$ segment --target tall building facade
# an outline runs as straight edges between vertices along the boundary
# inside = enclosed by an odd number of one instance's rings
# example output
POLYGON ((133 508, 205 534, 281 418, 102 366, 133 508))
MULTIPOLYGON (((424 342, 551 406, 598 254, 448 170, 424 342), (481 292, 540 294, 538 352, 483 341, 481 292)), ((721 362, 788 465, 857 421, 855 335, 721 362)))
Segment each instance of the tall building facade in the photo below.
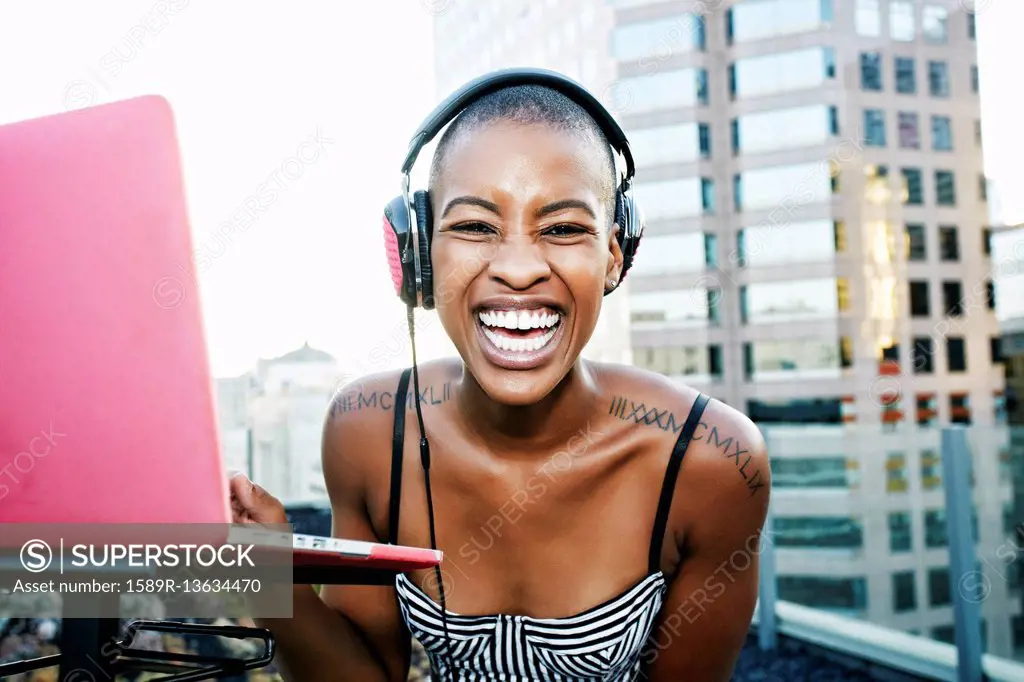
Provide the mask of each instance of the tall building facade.
POLYGON ((617 309, 595 342, 628 349, 632 362, 692 385, 742 410, 770 432, 778 505, 773 531, 780 546, 780 591, 786 599, 854 614, 941 639, 953 637, 937 426, 972 424, 978 556, 992 560, 984 575, 998 584, 983 607, 989 652, 1008 656, 1023 629, 1007 568, 992 559, 1003 542, 1010 500, 1003 367, 1000 361, 982 148, 974 16, 955 0, 548 0, 535 2, 455 3, 435 21, 435 62, 440 98, 466 80, 501 66, 539 66, 564 72, 600 96, 628 133, 638 170, 634 191, 647 217, 647 233, 617 309))

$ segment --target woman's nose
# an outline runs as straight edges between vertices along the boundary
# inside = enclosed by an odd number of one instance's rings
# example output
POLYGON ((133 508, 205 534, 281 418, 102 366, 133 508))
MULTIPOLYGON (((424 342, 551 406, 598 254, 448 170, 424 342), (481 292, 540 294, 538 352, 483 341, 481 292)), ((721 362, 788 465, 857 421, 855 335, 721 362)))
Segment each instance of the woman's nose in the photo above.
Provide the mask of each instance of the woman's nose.
POLYGON ((551 271, 543 247, 529 235, 507 235, 497 246, 493 257, 488 263, 488 272, 490 277, 503 283, 511 289, 524 290, 549 278, 551 271))

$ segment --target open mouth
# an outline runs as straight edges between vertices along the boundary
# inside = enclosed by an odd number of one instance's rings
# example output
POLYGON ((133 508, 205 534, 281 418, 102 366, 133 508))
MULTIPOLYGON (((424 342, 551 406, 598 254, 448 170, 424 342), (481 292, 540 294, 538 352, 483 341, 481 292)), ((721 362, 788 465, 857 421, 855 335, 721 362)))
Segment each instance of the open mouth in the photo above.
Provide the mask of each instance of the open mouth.
POLYGON ((515 369, 525 369, 541 364, 555 347, 563 327, 564 315, 546 306, 527 309, 512 310, 504 309, 482 309, 477 312, 477 323, 484 340, 483 346, 485 351, 496 364, 515 369))

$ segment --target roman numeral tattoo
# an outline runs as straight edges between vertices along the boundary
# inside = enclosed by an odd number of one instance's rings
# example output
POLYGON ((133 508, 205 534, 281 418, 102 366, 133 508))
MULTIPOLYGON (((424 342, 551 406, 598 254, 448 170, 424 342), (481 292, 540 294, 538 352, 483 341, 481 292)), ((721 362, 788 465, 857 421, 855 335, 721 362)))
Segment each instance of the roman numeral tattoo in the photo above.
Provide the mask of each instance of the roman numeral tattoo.
MULTIPOLYGON (((736 438, 723 436, 716 426, 710 426, 705 422, 700 422, 694 432, 691 442, 698 442, 702 440, 710 445, 722 456, 733 462, 742 478, 746 481, 751 496, 755 495, 760 489, 765 487, 761 471, 750 464, 752 457, 736 438)), ((609 410, 610 415, 634 424, 653 427, 677 435, 682 429, 686 421, 678 419, 671 411, 637 402, 618 396, 613 398, 609 410)))
MULTIPOLYGON (((360 391, 337 395, 333 400, 330 407, 330 417, 349 412, 356 412, 366 409, 375 409, 390 410, 394 409, 395 393, 388 391, 381 392, 375 391, 369 392, 360 391)), ((452 397, 451 382, 446 382, 440 387, 431 386, 422 390, 419 395, 419 401, 421 405, 439 405, 450 401, 452 397)), ((406 409, 410 410, 414 408, 415 392, 410 386, 410 391, 406 397, 406 409)))

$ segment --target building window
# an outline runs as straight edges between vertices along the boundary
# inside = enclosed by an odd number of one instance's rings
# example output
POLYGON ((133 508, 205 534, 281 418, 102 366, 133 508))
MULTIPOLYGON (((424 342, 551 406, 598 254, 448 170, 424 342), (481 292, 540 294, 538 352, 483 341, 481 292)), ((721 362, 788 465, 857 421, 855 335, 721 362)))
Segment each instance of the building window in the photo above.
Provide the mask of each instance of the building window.
POLYGON ((845 369, 851 368, 853 365, 853 345, 852 338, 848 336, 841 336, 839 342, 840 366, 845 369))
POLYGON ((813 608, 827 610, 860 611, 867 607, 867 586, 865 578, 837 578, 813 576, 791 576, 778 576, 777 587, 779 599, 813 608))
POLYGON ((894 612, 898 613, 915 610, 917 607, 916 602, 915 575, 913 571, 896 573, 892 574, 893 598, 893 608, 894 612))
POLYGON ((822 61, 824 77, 827 79, 836 79, 836 62, 834 49, 830 47, 826 47, 822 49, 822 61))
POLYGON ((740 131, 738 119, 732 119, 730 123, 730 135, 732 152, 734 156, 738 155, 740 148, 740 131))
POLYGON ((939 226, 939 240, 940 260, 947 262, 955 262, 959 261, 958 231, 956 226, 939 226))
POLYGON ((701 177, 701 189, 702 209, 705 214, 715 214, 715 184, 713 178, 707 178, 701 177))
POLYGON ((848 279, 844 277, 839 277, 836 279, 837 307, 839 312, 849 312, 851 306, 850 293, 850 288, 848 279))
POLYGON ((693 106, 697 105, 695 79, 699 80, 693 69, 661 70, 648 74, 620 79, 613 84, 611 94, 613 101, 630 102, 630 113, 647 112, 693 106))
POLYGON ((989 310, 995 310, 996 306, 996 298, 995 285, 992 280, 987 280, 985 284, 986 290, 986 305, 989 310))
POLYGON ((832 20, 833 16, 832 0, 769 0, 761 2, 750 2, 738 3, 726 11, 726 33, 729 44, 742 44, 772 38, 818 30, 832 20))
POLYGON ((922 488, 926 491, 935 490, 941 487, 942 483, 942 466, 940 458, 937 452, 933 450, 926 450, 921 452, 921 472, 922 488))
POLYGON ((914 58, 897 56, 895 59, 895 74, 896 92, 900 94, 916 94, 916 75, 915 62, 914 58))
MULTIPOLYGON (((926 225, 913 223, 905 225, 907 245, 907 259, 910 261, 925 261, 927 257, 926 240, 926 225)), ((926 281, 924 286, 928 287, 926 281)))
POLYGON ((847 489, 857 482, 856 469, 857 461, 839 457, 801 458, 789 457, 771 459, 772 486, 778 488, 818 488, 847 489))
POLYGON ((883 81, 881 63, 881 55, 877 52, 865 52, 860 54, 861 88, 866 91, 881 91, 883 88, 883 81))
POLYGON ((826 144, 830 136, 838 134, 838 129, 834 127, 835 122, 831 120, 830 108, 823 104, 817 104, 749 113, 736 118, 731 130, 734 154, 748 154, 804 147, 818 146, 826 144), (788 131, 787 135, 779 135, 780 130, 788 131))
POLYGON ((932 139, 932 146, 934 151, 951 151, 953 147, 951 119, 947 116, 940 116, 934 115, 931 117, 932 139))
POLYGON ((720 308, 719 303, 722 297, 722 291, 718 288, 709 288, 706 293, 707 309, 707 318, 710 324, 718 324, 720 321, 720 308))
POLYGON ((713 345, 708 345, 708 360, 709 372, 712 377, 719 378, 723 376, 723 370, 722 349, 720 345, 713 345))
POLYGON ((673 124, 647 127, 631 131, 629 141, 633 156, 642 167, 650 167, 665 164, 677 164, 697 161, 701 156, 699 125, 694 122, 689 123, 673 124))
POLYGON ((879 37, 881 34, 881 13, 879 5, 879 0, 856 0, 855 17, 856 30, 859 35, 867 37, 879 37))
POLYGON ((948 10, 944 7, 933 5, 927 5, 923 8, 922 17, 922 31, 925 41, 934 44, 942 44, 948 42, 948 10))
POLYGON ((838 107, 833 105, 828 108, 829 116, 829 131, 831 135, 836 136, 840 134, 838 107))
POLYGON ((696 99, 699 104, 706 105, 709 103, 709 98, 708 75, 706 69, 696 69, 696 99))
MULTIPOLYGON (((643 64, 648 63, 648 58, 659 61, 666 59, 673 55, 691 52, 694 48, 702 49, 703 29, 703 19, 693 14, 683 14, 645 21, 624 23, 615 27, 610 36, 610 53, 618 62, 639 61, 643 64)), ((566 37, 566 43, 570 45, 574 36, 569 33, 566 37)), ((567 27, 573 24, 566 22, 567 27)))
MULTIPOLYGON (((933 607, 945 606, 951 604, 951 594, 949 580, 949 570, 945 567, 940 568, 932 568, 928 570, 929 604, 933 607)), ((944 542, 941 546, 945 546, 944 542)))
POLYGON ((899 143, 901 148, 910 149, 920 149, 920 142, 918 115, 916 112, 898 112, 899 143))
POLYGON ((991 337, 989 341, 991 364, 999 364, 1005 362, 1001 351, 1001 341, 1000 337, 991 337))
POLYGON ((883 362, 890 362, 898 364, 900 360, 899 345, 898 343, 891 343, 891 344, 881 349, 881 358, 883 362))
POLYGON ((890 13, 890 36, 893 41, 904 42, 912 42, 915 38, 915 26, 914 5, 911 1, 897 0, 891 0, 889 5, 890 13))
POLYGON ((712 268, 716 266, 718 261, 717 256, 717 234, 713 233, 704 233, 704 240, 705 265, 712 268))
POLYGON ((657 347, 645 347, 635 349, 635 359, 637 366, 668 376, 685 376, 707 379, 714 375, 710 366, 711 355, 707 347, 693 346, 659 346, 657 347))
POLYGON ((924 200, 923 193, 923 187, 922 170, 915 168, 903 168, 901 171, 905 188, 905 199, 904 203, 907 205, 922 205, 924 200))
POLYGON ((979 197, 980 201, 985 202, 988 200, 988 191, 987 193, 988 184, 987 180, 984 174, 980 174, 978 180, 978 185, 979 197))
POLYGON ((978 94, 980 89, 979 74, 979 70, 977 65, 972 65, 970 70, 971 76, 971 89, 974 94, 978 94))
POLYGON ((711 159, 711 145, 710 126, 705 123, 698 123, 698 141, 701 159, 711 159))
POLYGON ((962 285, 959 280, 947 280, 942 282, 943 302, 943 309, 946 316, 953 317, 959 317, 963 315, 963 298, 962 285))
POLYGON ((965 349, 965 339, 962 337, 947 337, 947 359, 949 372, 965 372, 967 368, 966 354, 965 349))
POLYGON ((702 233, 690 231, 675 233, 649 235, 645 240, 648 248, 645 257, 635 262, 635 273, 645 276, 684 273, 695 273, 703 269, 707 264, 706 242, 702 233))
POLYGON ((992 240, 992 228, 986 227, 982 229, 982 250, 984 256, 991 256, 992 240))
POLYGON ((743 186, 741 174, 735 174, 733 180, 734 211, 739 212, 743 210, 743 199, 742 194, 743 186))
POLYGON ((890 551, 893 553, 899 553, 912 551, 913 542, 911 518, 908 512, 890 512, 888 516, 890 551))
POLYGON ((938 414, 936 398, 934 394, 929 393, 927 394, 916 394, 917 424, 924 427, 934 426, 938 414))
POLYGON ((967 31, 969 39, 974 40, 976 39, 976 17, 974 12, 967 12, 967 31))
POLYGON ((952 171, 936 170, 934 175, 936 191, 936 203, 941 206, 955 206, 956 199, 954 175, 952 171))
POLYGON ((771 401, 747 400, 747 416, 756 423, 796 424, 803 425, 812 423, 819 424, 839 424, 843 422, 843 401, 839 398, 809 398, 801 399, 771 401))
POLYGON ((910 311, 911 317, 930 317, 930 303, 929 282, 926 280, 909 280, 910 311))
POLYGON ((929 336, 924 337, 915 337, 914 342, 911 359, 913 368, 915 374, 931 374, 934 372, 933 353, 933 339, 929 336))
POLYGON ((976 146, 981 147, 982 145, 982 125, 981 120, 975 120, 974 126, 975 132, 975 138, 976 146))
POLYGON ((944 61, 928 61, 929 85, 929 89, 931 96, 936 97, 947 98, 950 94, 948 72, 948 64, 944 61))
POLYGON ((886 460, 886 486, 887 492, 906 492, 908 488, 908 484, 906 474, 906 456, 902 453, 888 453, 886 460))
POLYGON ((865 142, 866 146, 883 147, 886 145, 885 116, 885 111, 878 109, 865 109, 864 114, 865 142))
MULTIPOLYGON (((971 425, 971 414, 969 402, 969 395, 964 393, 955 393, 950 395, 950 422, 956 424, 971 425)), ((972 486, 973 484, 973 470, 972 472, 972 486)), ((975 532, 975 539, 978 534, 975 532)))
POLYGON ((780 547, 829 548, 863 548, 863 533, 862 524, 859 519, 844 517, 792 517, 776 516, 773 525, 773 543, 780 547))
POLYGON ((841 220, 835 220, 833 224, 834 248, 836 253, 842 253, 846 251, 847 245, 846 222, 841 220))

